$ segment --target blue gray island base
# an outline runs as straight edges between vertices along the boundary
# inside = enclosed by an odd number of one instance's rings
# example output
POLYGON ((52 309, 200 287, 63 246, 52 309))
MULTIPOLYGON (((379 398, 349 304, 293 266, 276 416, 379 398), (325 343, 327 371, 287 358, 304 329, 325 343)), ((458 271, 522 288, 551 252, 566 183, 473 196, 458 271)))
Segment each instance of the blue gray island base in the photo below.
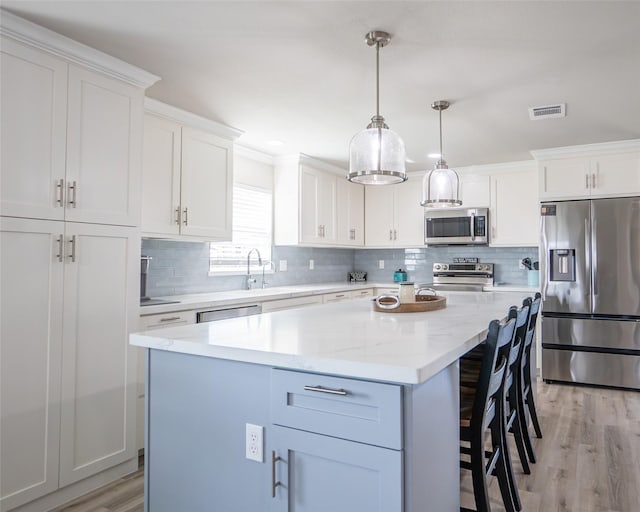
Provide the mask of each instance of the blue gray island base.
POLYGON ((270 511, 325 512, 446 512, 459 510, 458 366, 456 361, 421 384, 400 384, 330 376, 308 372, 276 369, 271 366, 151 349, 147 349, 145 512, 257 512, 270 511), (245 423, 264 426, 264 459, 261 463, 245 459, 245 423), (347 396, 305 390, 302 383, 323 389, 346 390, 347 396))

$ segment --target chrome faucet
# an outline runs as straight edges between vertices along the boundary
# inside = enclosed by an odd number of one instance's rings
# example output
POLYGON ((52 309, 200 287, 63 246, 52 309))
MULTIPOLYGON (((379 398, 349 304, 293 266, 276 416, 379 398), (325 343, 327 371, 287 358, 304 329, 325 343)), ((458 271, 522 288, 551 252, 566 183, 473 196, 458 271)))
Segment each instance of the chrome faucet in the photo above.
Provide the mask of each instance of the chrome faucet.
POLYGON ((250 262, 251 254, 255 251, 257 255, 258 261, 258 265, 262 266, 262 261, 260 253, 257 248, 253 248, 248 252, 247 259, 247 267, 246 290, 250 290, 252 284, 258 281, 252 277, 250 270, 250 262))
POLYGON ((265 269, 267 266, 272 270, 275 272, 275 264, 274 262, 269 260, 265 262, 262 266, 262 288, 265 289, 268 283, 265 280, 265 269))

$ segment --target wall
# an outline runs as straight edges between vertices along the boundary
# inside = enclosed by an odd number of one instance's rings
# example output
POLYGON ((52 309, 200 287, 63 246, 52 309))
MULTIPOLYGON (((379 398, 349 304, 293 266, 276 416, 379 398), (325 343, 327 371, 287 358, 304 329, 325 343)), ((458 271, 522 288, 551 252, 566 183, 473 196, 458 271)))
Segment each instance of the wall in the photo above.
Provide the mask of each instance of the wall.
MULTIPOLYGON (((394 269, 402 268, 407 271, 409 280, 419 283, 430 283, 433 262, 451 262, 454 257, 477 257, 483 262, 495 262, 495 283, 527 284, 527 271, 518 269, 518 260, 527 257, 537 261, 537 248, 448 247, 407 249, 341 249, 286 247, 275 246, 273 250, 273 260, 277 266, 281 260, 287 260, 287 271, 267 274, 265 279, 269 286, 278 286, 347 281, 349 270, 366 271, 370 282, 392 282, 394 269), (378 262, 382 259, 386 264, 383 270, 378 269, 378 262), (314 259, 314 270, 309 270, 309 259, 314 259)), ((182 242, 144 239, 142 243, 142 254, 152 257, 147 278, 147 295, 152 297, 183 294, 244 289, 246 276, 208 276, 209 252, 207 243, 182 242)), ((258 279, 257 286, 261 286, 261 275, 258 279)))

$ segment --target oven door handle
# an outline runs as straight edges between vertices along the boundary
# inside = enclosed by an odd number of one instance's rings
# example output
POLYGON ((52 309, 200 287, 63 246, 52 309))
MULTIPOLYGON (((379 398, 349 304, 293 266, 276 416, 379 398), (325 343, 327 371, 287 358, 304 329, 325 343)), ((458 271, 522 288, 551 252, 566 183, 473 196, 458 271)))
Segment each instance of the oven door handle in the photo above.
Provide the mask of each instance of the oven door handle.
POLYGON ((475 241, 475 221, 476 217, 475 213, 471 213, 470 229, 470 233, 471 241, 475 241))

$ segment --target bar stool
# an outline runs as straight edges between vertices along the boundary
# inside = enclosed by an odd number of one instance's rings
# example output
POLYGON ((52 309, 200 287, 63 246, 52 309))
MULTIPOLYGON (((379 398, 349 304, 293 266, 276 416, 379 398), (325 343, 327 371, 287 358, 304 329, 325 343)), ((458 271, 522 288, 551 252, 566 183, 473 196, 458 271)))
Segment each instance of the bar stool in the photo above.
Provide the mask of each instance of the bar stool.
MULTIPOLYGON (((517 451, 525 474, 531 474, 526 450, 518 400, 520 393, 518 386, 518 376, 521 368, 520 364, 525 344, 526 334, 529 322, 531 299, 527 298, 523 302, 522 309, 512 306, 508 313, 508 319, 515 319, 515 326, 514 337, 509 354, 504 386, 505 406, 505 428, 503 432, 503 446, 507 469, 507 475, 513 501, 517 511, 522 509, 519 493, 511 459, 507 437, 507 433, 511 432, 514 436, 517 451)), ((472 387, 479 377, 480 365, 477 358, 481 351, 486 350, 485 344, 469 357, 463 357, 460 362, 461 386, 472 387)))
MULTIPOLYGON (((494 320, 490 322, 478 379, 473 388, 461 386, 460 397, 460 425, 461 455, 469 456, 471 460, 461 459, 460 464, 462 468, 471 470, 477 512, 491 512, 488 491, 488 477, 493 475, 497 477, 506 512, 515 512, 516 508, 509 483, 508 470, 508 461, 504 443, 505 415, 505 405, 504 388, 509 358, 515 332, 516 318, 510 318, 504 323, 494 320), (490 433, 491 451, 485 451, 486 433, 490 433)), ((470 509, 461 508, 462 512, 470 509)))
POLYGON ((531 359, 530 355, 535 337, 536 324, 541 304, 541 293, 536 293, 530 307, 530 312, 520 364, 519 370, 517 374, 517 387, 519 391, 517 397, 518 416, 521 423, 521 429, 527 454, 531 463, 536 463, 536 458, 532 442, 529 431, 526 412, 528 412, 530 417, 537 437, 542 439, 542 434, 536 410, 533 391, 531 384, 531 359))

